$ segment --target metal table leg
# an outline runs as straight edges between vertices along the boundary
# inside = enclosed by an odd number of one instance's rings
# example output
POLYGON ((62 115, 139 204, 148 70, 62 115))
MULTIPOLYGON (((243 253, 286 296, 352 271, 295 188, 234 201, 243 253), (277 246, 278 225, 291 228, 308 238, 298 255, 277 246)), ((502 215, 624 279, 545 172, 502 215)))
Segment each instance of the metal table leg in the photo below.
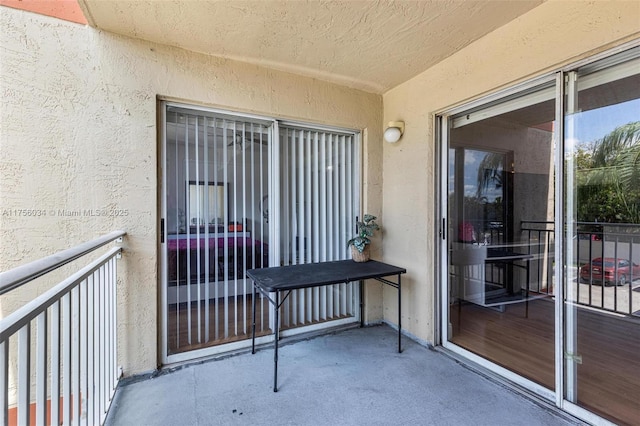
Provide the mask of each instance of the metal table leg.
POLYGON ((253 306, 252 311, 252 354, 255 354, 255 339, 256 317, 256 289, 255 284, 252 280, 252 302, 253 306))
POLYGON ((278 357, 279 335, 279 306, 278 302, 279 296, 279 292, 276 292, 275 315, 275 325, 274 323, 275 330, 274 353, 274 386, 273 391, 277 393, 277 377, 278 357))
POLYGON ((402 275, 398 274, 398 326, 398 352, 400 353, 402 352, 401 343, 401 276, 402 275))
POLYGON ((529 307, 529 303, 530 281, 530 260, 528 259, 524 262, 526 262, 526 285, 525 306, 525 318, 528 318, 529 307))
MULTIPOLYGON (((274 343, 274 392, 277 392, 277 374, 278 360, 279 338, 279 309, 281 305, 287 298, 291 292, 290 290, 280 302, 279 292, 276 292, 274 300, 266 294, 262 289, 258 289, 268 300, 275 308, 275 328, 274 332, 275 336, 274 343)), ((255 348, 256 306, 256 286, 254 281, 252 294, 253 299, 252 304, 253 321, 252 322, 252 354, 255 354, 255 348)))
POLYGON ((280 301, 280 292, 276 291, 275 300, 271 300, 269 297, 270 302, 274 305, 275 309, 275 313, 274 318, 275 322, 274 326, 275 328, 274 332, 275 336, 274 343, 274 386, 273 391, 276 392, 278 391, 277 381, 278 365, 279 334, 279 310, 282 305, 291 293, 291 291, 287 291, 286 295, 280 301))
POLYGON ((359 282, 360 294, 360 319, 361 317, 360 326, 361 328, 364 327, 364 280, 360 280, 359 282))
POLYGON ((376 280, 391 286, 397 289, 398 293, 398 352, 400 353, 402 352, 401 341, 401 282, 401 274, 398 274, 398 279, 397 283, 383 278, 374 278, 376 280))

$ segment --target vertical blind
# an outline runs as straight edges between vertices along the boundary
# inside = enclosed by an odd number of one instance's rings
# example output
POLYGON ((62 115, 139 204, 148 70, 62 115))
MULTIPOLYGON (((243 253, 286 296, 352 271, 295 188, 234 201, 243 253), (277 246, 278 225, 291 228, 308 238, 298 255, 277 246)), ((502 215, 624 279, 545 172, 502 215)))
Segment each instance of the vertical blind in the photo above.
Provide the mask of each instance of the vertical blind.
MULTIPOLYGON (((346 243, 354 234, 359 202, 359 141, 356 133, 287 125, 279 125, 277 146, 272 139, 274 122, 166 104, 164 181, 165 213, 167 356, 251 338, 252 283, 244 277, 247 269, 268 266, 270 244, 277 264, 285 265, 346 259, 350 257, 346 243), (269 189, 280 192, 272 195, 270 212, 269 189)), ((358 286, 348 283, 295 291, 282 306, 282 328, 292 328, 356 316, 359 299, 358 286)), ((270 305, 264 297, 257 299, 256 324, 258 334, 270 334, 270 305)))
POLYGON ((269 127, 265 124, 168 107, 166 128, 167 148, 166 160, 167 248, 167 338, 169 354, 247 338, 251 319, 251 284, 245 278, 245 270, 266 265, 268 249, 268 227, 262 212, 267 189, 267 163, 271 140, 269 127))
MULTIPOLYGON (((284 265, 298 264, 345 259, 349 257, 346 242, 355 234, 355 221, 358 214, 358 151, 356 135, 322 130, 280 126, 280 151, 282 168, 280 176, 281 192, 281 251, 284 265)), ((282 328, 291 328, 355 315, 358 298, 357 287, 352 283, 297 290, 293 292, 283 305, 282 328)))

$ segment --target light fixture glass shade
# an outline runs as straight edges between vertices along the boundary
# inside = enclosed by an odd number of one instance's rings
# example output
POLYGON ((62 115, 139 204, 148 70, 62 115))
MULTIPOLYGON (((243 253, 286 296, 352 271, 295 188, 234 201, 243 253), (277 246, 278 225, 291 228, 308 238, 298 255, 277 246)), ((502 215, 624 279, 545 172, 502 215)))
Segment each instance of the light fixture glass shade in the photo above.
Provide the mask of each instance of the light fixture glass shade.
POLYGON ((394 143, 397 142, 400 138, 402 134, 401 130, 399 128, 395 127, 390 127, 386 129, 384 133, 384 140, 390 143, 394 143))

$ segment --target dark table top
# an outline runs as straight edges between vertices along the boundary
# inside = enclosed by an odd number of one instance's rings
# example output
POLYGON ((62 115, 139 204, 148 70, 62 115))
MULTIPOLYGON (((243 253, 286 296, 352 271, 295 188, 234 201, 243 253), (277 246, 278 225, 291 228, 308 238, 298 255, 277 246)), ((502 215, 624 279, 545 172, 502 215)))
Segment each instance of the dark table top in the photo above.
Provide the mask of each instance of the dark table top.
POLYGON ((282 291, 333 284, 376 278, 406 273, 406 269, 372 260, 365 262, 356 262, 351 260, 325 262, 253 269, 248 270, 245 274, 266 292, 282 291))

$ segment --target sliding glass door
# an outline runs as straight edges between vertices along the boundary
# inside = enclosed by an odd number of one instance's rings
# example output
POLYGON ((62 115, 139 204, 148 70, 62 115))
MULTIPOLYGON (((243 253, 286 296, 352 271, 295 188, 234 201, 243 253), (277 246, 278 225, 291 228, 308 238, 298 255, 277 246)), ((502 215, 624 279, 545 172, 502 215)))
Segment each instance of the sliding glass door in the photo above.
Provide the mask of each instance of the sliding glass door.
POLYGON ((566 266, 564 311, 565 357, 565 400, 620 424, 637 424, 640 418, 640 286, 640 59, 622 55, 579 68, 567 74, 565 89, 564 172, 566 197, 564 206, 566 217, 564 262, 566 266))
MULTIPOLYGON (((264 213, 269 180, 269 152, 271 148, 273 122, 204 112, 167 104, 165 124, 164 199, 166 204, 162 241, 166 257, 164 276, 166 336, 166 352, 168 356, 250 338, 251 311, 251 284, 245 277, 245 270, 268 265, 271 237, 264 213)), ((261 314, 257 325, 263 334, 269 331, 269 324, 261 314)), ((268 310, 268 304, 258 303, 260 314, 268 310)))
POLYGON ((448 120, 448 180, 447 206, 448 237, 447 324, 447 340, 466 351, 490 361, 547 389, 554 388, 554 323, 553 283, 549 272, 553 265, 554 173, 554 80, 530 89, 521 96, 455 115, 448 120))
MULTIPOLYGON (((353 233, 359 206, 359 140, 356 132, 279 123, 265 118, 191 108, 186 105, 163 103, 163 111, 161 255, 160 267, 163 325, 163 362, 176 362, 213 353, 245 347, 250 343, 252 318, 252 284, 245 276, 245 271, 251 268, 346 259, 346 242, 353 233)), ((357 321, 359 297, 357 286, 351 283, 293 292, 281 308, 281 329, 290 334, 306 331, 311 327, 323 327, 357 321)), ((269 340, 273 327, 273 309, 264 296, 256 300, 256 328, 259 339, 269 340)))
POLYGON ((442 224, 441 300, 443 345, 549 400, 568 411, 593 423, 605 418, 619 424, 636 424, 640 416, 640 219, 640 48, 635 48, 547 76, 441 116, 441 206, 442 224))

